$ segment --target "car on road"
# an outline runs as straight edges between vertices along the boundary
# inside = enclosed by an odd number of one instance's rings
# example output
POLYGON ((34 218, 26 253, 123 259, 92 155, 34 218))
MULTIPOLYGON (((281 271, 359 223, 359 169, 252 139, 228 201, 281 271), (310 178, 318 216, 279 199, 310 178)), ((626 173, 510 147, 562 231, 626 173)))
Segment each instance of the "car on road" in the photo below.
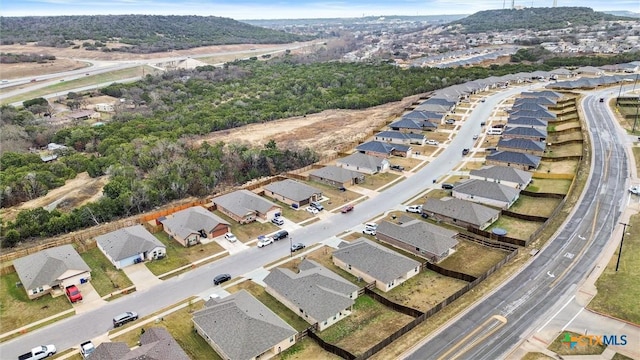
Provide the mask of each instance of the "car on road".
POLYGON ((340 213, 346 213, 350 212, 354 210, 354 206, 352 205, 347 205, 343 207, 342 207, 340 211, 342 212, 340 213))
POLYGON ((224 274, 220 274, 214 277, 213 282, 213 284, 217 286, 231 279, 231 275, 227 273, 222 273, 224 274))
POLYGON ((310 206, 308 206, 305 210, 310 213, 315 215, 319 213, 319 210, 314 207, 310 206))
POLYGON ((464 148, 462 151, 462 155, 466 155, 469 154, 470 150, 469 148, 464 148))
POLYGON ((407 206, 405 210, 407 211, 405 212, 416 213, 421 213, 422 211, 422 205, 410 205, 412 206, 407 206))
POLYGON ((291 247, 291 252, 296 252, 296 251, 304 249, 306 246, 304 244, 300 243, 294 243, 291 247))
POLYGON ((284 225, 284 220, 280 217, 275 217, 270 221, 274 224, 280 226, 284 225))
POLYGON ((235 242, 237 241, 237 237, 232 233, 230 232, 226 232, 228 233, 225 233, 224 237, 227 241, 231 242, 235 242))
POLYGON ((325 210, 322 204, 320 202, 316 201, 312 201, 311 203, 310 201, 310 206, 315 208, 319 211, 325 210))
POLYGON ((116 328, 121 326, 129 322, 134 321, 138 319, 138 314, 134 312, 125 312, 118 315, 113 318, 113 324, 114 328, 116 328))
POLYGON ((57 350, 54 345, 42 345, 32 349, 27 353, 18 356, 18 360, 37 360, 46 358, 55 354, 57 350))
POLYGON ((80 352, 83 358, 87 358, 89 355, 95 351, 95 347, 93 343, 91 341, 87 341, 80 344, 80 352))
POLYGON ((426 142, 427 145, 437 145, 440 143, 437 141, 432 139, 428 139, 426 142))
POLYGON ((629 192, 636 195, 640 195, 640 185, 636 185, 638 186, 633 186, 629 188, 629 192))
POLYGON ((599 102, 603 103, 604 102, 604 98, 600 98, 599 101, 599 102))
POLYGON ((486 100, 485 98, 482 98, 481 101, 482 102, 484 103, 486 100))
POLYGON ((257 247, 260 248, 264 247, 268 245, 273 244, 274 240, 272 237, 262 235, 258 237, 258 240, 257 247))
POLYGON ((285 230, 281 230, 272 235, 272 238, 276 241, 287 238, 289 235, 289 233, 285 230))
POLYGON ((477 140, 479 136, 478 134, 474 134, 473 136, 473 140, 477 140))
POLYGON ((405 168, 403 166, 399 165, 391 165, 390 168, 391 169, 393 170, 404 171, 405 168))
POLYGON ((69 300, 73 303, 79 302, 83 300, 83 298, 79 290, 76 285, 70 285, 65 288, 65 291, 67 296, 69 300))
POLYGON ((365 228, 363 231, 363 234, 374 236, 376 236, 376 229, 369 228, 365 228))

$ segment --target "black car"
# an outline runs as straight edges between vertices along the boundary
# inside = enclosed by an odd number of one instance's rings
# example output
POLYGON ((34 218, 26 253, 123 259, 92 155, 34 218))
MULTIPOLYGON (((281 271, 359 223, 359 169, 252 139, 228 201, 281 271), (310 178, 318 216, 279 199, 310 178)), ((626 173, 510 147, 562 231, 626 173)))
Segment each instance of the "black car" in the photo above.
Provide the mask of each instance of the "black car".
POLYGON ((291 252, 293 252, 304 249, 305 247, 305 245, 301 243, 294 243, 291 247, 291 252))
POLYGON ((405 168, 403 166, 399 165, 391 165, 390 168, 394 170, 403 171, 405 168))
POLYGON ((464 150, 463 148, 462 155, 466 155, 468 154, 470 150, 467 148, 465 148, 464 150))
POLYGON ((454 185, 449 183, 443 183, 441 187, 441 188, 446 190, 450 190, 454 188, 454 185))
POLYGON ((229 274, 220 274, 215 277, 214 277, 213 281, 214 285, 218 285, 227 281, 231 279, 231 275, 229 274))
POLYGON ((271 237, 275 240, 273 241, 278 241, 278 240, 287 238, 289 234, 288 233, 286 230, 282 230, 277 232, 271 237))

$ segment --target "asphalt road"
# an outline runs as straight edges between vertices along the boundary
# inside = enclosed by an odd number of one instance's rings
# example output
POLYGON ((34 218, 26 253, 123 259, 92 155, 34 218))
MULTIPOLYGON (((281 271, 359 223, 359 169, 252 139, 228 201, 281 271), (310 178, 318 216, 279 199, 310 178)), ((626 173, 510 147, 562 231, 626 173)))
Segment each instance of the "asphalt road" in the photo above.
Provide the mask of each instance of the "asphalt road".
MULTIPOLYGON (((234 277, 240 276, 289 255, 289 241, 280 241, 259 250, 255 247, 222 259, 166 281, 145 291, 140 291, 115 300, 91 312, 79 314, 26 334, 7 342, 0 344, 0 358, 5 359, 15 358, 24 351, 40 344, 55 344, 59 351, 79 346, 80 342, 96 337, 112 329, 112 317, 125 311, 136 311, 142 317, 181 301, 193 295, 212 290, 212 280, 215 275, 221 273, 229 273, 234 277)), ((486 98, 486 102, 478 104, 467 121, 462 124, 457 135, 448 146, 439 156, 416 173, 376 196, 356 205, 354 211, 346 214, 338 213, 323 221, 290 232, 294 242, 301 242, 309 246, 353 228, 410 199, 431 185, 433 180, 449 173, 462 158, 462 148, 473 148, 473 135, 479 133, 481 128, 480 123, 486 120, 499 102, 513 95, 530 89, 531 86, 507 89, 502 92, 486 98)))
POLYGON ((511 348, 525 338, 531 327, 549 317, 550 310, 556 303, 564 301, 575 291, 577 285, 592 269, 597 258, 610 238, 619 218, 626 194, 626 181, 628 177, 627 160, 623 142, 617 140, 625 135, 619 131, 606 103, 599 103, 598 99, 607 95, 609 90, 587 96, 583 102, 583 106, 593 144, 592 169, 583 197, 554 239, 531 261, 527 267, 482 301, 460 315, 439 332, 416 346, 405 358, 412 359, 502 359, 511 348))

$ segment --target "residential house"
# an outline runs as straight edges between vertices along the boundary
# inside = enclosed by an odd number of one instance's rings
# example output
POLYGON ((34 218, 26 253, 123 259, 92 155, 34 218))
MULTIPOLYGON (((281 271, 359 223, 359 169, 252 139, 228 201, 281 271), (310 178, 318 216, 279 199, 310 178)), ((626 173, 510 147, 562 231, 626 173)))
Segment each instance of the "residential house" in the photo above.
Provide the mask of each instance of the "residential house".
POLYGON ((530 103, 541 105, 547 108, 548 109, 549 107, 553 107, 557 104, 558 100, 557 98, 540 97, 521 97, 523 98, 518 98, 514 101, 514 105, 512 106, 516 107, 521 104, 530 103))
POLYGON ((454 110, 457 102, 453 100, 451 100, 444 98, 439 98, 433 97, 427 100, 426 100, 417 106, 415 110, 419 111, 423 111, 439 113, 443 114, 454 110))
POLYGON ((50 248, 13 260, 13 265, 22 285, 30 299, 34 299, 42 296, 54 291, 59 291, 70 285, 77 285, 89 281, 91 277, 90 273, 91 269, 79 255, 72 245, 64 245, 56 247, 50 248))
POLYGON ((361 144, 356 147, 356 150, 360 152, 368 155, 380 157, 387 158, 392 155, 404 157, 410 157, 412 150, 413 149, 409 146, 398 144, 390 144, 385 142, 375 141, 371 141, 361 144))
POLYGON ((515 127, 507 126, 502 135, 503 138, 520 138, 529 139, 537 141, 545 141, 547 137, 547 129, 517 126, 515 127))
POLYGON ((114 112, 115 110, 115 108, 113 104, 101 103, 99 103, 94 105, 94 110, 98 112, 114 112))
POLYGON ((265 199, 247 190, 240 190, 214 198, 213 201, 219 211, 242 224, 254 221, 258 218, 265 220, 275 217, 275 213, 281 213, 281 208, 272 202, 265 199))
POLYGON ((519 97, 525 98, 530 97, 528 98, 534 97, 532 98, 545 97, 551 99, 555 99, 557 100, 563 97, 563 94, 561 93, 549 90, 542 90, 544 91, 528 92, 522 92, 519 97))
POLYGON ((166 246, 150 233, 141 225, 136 225, 124 228, 102 235, 95 237, 97 246, 117 269, 121 269, 127 266, 147 260, 162 258, 166 256, 166 246))
POLYGON ((141 360, 145 359, 152 360, 191 360, 178 343, 166 329, 162 327, 152 327, 144 329, 143 333, 140 335, 139 346, 131 350, 125 342, 104 342, 96 347, 89 357, 92 360, 141 360))
POLYGON ((539 111, 544 112, 548 111, 548 109, 547 105, 540 104, 535 102, 518 102, 513 105, 511 110, 507 111, 509 113, 513 113, 517 111, 539 111))
POLYGON ((397 131, 383 131, 374 135, 374 140, 378 141, 391 143, 396 144, 402 144, 409 145, 411 144, 424 145, 426 140, 425 136, 421 134, 409 133, 397 131))
POLYGON ((418 133, 422 131, 433 131, 437 129, 437 123, 427 120, 420 120, 412 118, 403 117, 398 120, 390 124, 389 127, 391 130, 412 133, 418 133))
POLYGON ((507 126, 512 127, 519 127, 517 126, 536 128, 543 131, 547 129, 548 121, 532 117, 509 117, 507 121, 507 126))
POLYGON ((264 195, 278 201, 298 207, 308 204, 313 201, 318 201, 323 198, 322 191, 312 186, 290 179, 287 179, 269 184, 264 187, 264 195))
POLYGON ((390 163, 387 159, 368 155, 357 152, 345 157, 337 160, 336 165, 345 169, 367 174, 374 174, 388 171, 390 167, 390 163))
POLYGON ((81 121, 91 119, 100 118, 101 114, 97 112, 89 110, 77 110, 79 111, 74 111, 68 114, 67 116, 70 120, 75 121, 81 121))
POLYGON ((408 217, 399 219, 402 223, 398 225, 394 223, 386 221, 381 222, 376 230, 376 237, 381 241, 403 250, 407 251, 435 263, 439 262, 454 252, 454 248, 458 245, 458 241, 454 238, 458 233, 444 228, 421 220, 408 217))
POLYGON ((251 360, 270 357, 279 354, 295 344, 297 331, 294 329, 262 303, 244 289, 222 299, 210 299, 205 304, 205 308, 194 313, 192 319, 195 331, 219 354, 222 359, 251 360))
POLYGON ((604 75, 604 70, 591 66, 584 66, 576 69, 575 72, 579 74, 590 76, 600 76, 604 75))
POLYGON ((421 212, 431 218, 465 228, 471 227, 483 230, 488 227, 497 220, 500 214, 499 210, 495 209, 469 201, 454 198, 444 199, 428 199, 424 204, 421 212))
POLYGON ((163 226, 164 231, 171 237, 182 245, 188 247, 200 243, 202 238, 213 238, 224 235, 230 228, 230 224, 203 207, 201 206, 195 206, 174 213, 164 218, 158 220, 163 226))
POLYGON ((376 287, 382 291, 386 292, 399 285, 419 273, 421 265, 418 261, 416 261, 368 240, 364 238, 360 238, 352 243, 343 242, 339 245, 339 249, 334 251, 332 255, 332 259, 334 264, 355 276, 361 278, 367 283, 375 282, 376 287))
POLYGON ((501 138, 497 145, 497 149, 499 150, 519 152, 539 156, 543 156, 546 148, 546 143, 542 141, 537 141, 527 138, 501 138))
POLYGON ((325 166, 325 167, 311 171, 309 175, 310 180, 321 182, 337 187, 345 187, 364 182, 365 178, 363 174, 359 172, 336 166, 325 166))
POLYGON ((459 199, 466 200, 504 209, 510 208, 519 196, 520 190, 513 187, 493 182, 475 179, 468 179, 456 184, 452 191, 452 196, 459 199))
POLYGON ((541 157, 533 155, 510 151, 497 151, 486 156, 486 164, 491 165, 498 165, 507 166, 529 171, 537 169, 541 161, 541 157))
POLYGON ((265 290, 288 308, 321 331, 351 314, 354 303, 358 295, 358 287, 324 267, 309 259, 305 259, 298 266, 299 272, 295 273, 288 269, 282 268, 275 268, 263 279, 266 286, 265 290))
POLYGON ((510 112, 509 116, 514 117, 532 117, 548 121, 553 121, 557 120, 557 115, 547 110, 527 110, 516 108, 510 112))
POLYGON ((443 117, 443 115, 439 113, 433 112, 415 110, 402 115, 402 119, 410 119, 418 121, 436 123, 440 123, 443 117))
POLYGON ((477 179, 486 181, 490 181, 509 186, 518 189, 524 189, 530 184, 532 177, 532 173, 527 171, 520 170, 515 168, 504 166, 488 165, 490 166, 485 166, 479 169, 471 170, 469 173, 471 179, 477 179))

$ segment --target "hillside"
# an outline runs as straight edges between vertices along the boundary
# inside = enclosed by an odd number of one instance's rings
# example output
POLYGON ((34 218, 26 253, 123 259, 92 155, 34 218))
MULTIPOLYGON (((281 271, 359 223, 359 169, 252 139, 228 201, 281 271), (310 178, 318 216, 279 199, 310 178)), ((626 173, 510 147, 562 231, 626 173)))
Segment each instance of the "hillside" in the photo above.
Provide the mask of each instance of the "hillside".
POLYGON ((489 10, 478 12, 467 17, 453 22, 452 25, 458 24, 463 26, 463 33, 475 33, 491 31, 505 31, 517 29, 524 29, 540 31, 565 28, 571 26, 590 25, 594 25, 602 21, 629 20, 636 20, 631 18, 626 18, 594 11, 590 8, 582 7, 558 7, 554 8, 526 8, 518 10, 512 9, 489 10))
POLYGON ((203 46, 248 43, 259 44, 274 43, 284 43, 307 40, 310 38, 255 26, 227 18, 218 17, 186 16, 115 15, 105 16, 65 16, 43 17, 1 17, 2 31, 2 45, 29 42, 35 42, 40 46, 61 47, 81 47, 87 50, 120 51, 139 53, 146 53, 185 49, 203 46), (129 46, 105 46, 107 42, 115 41, 129 46))

